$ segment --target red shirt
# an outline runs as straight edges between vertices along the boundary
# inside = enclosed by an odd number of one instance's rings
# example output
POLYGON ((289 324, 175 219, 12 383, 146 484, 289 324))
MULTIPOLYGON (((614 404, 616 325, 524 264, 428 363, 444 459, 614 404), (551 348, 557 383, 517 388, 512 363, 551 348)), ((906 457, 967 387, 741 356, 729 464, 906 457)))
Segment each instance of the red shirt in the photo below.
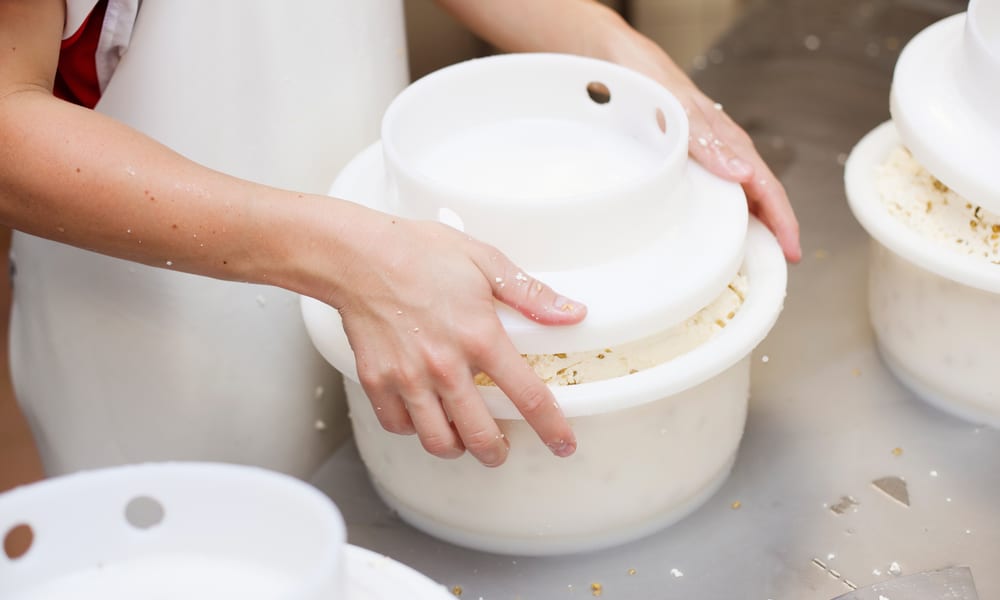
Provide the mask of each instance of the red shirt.
POLYGON ((101 34, 108 0, 99 0, 94 9, 76 32, 70 37, 62 41, 54 88, 55 96, 82 106, 93 108, 100 98, 101 92, 97 73, 96 58, 97 49, 101 34))

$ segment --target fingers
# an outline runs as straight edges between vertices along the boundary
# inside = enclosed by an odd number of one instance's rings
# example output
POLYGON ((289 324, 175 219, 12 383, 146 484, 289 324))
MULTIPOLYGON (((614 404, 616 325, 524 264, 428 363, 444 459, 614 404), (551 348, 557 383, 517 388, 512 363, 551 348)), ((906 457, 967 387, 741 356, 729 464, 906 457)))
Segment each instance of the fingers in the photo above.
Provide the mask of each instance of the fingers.
POLYGON ((716 124, 722 112, 722 105, 715 103, 708 113, 697 104, 689 110, 689 153, 704 167, 716 175, 735 182, 749 181, 754 175, 754 166, 734 149, 731 138, 727 140, 726 132, 717 130, 716 124))
POLYGON ((370 288, 339 308, 346 333, 355 356, 359 379, 383 428, 396 434, 417 434, 423 447, 431 454, 444 458, 460 457, 466 450, 485 466, 498 466, 508 458, 509 444, 474 384, 473 373, 485 372, 510 399, 552 452, 561 457, 574 453, 576 439, 548 387, 534 373, 510 341, 496 313, 495 300, 499 299, 540 323, 555 325, 577 323, 587 314, 585 305, 561 296, 546 285, 525 274, 494 248, 454 233, 443 226, 432 228, 414 221, 413 231, 433 234, 414 236, 436 260, 405 261, 410 257, 391 256, 393 278, 364 280, 370 288))
POLYGON ((750 209, 776 236, 787 260, 794 263, 801 259, 798 223, 785 189, 773 174, 755 148, 751 139, 724 111, 722 105, 701 97, 691 102, 688 110, 690 125, 689 153, 710 172, 732 181, 742 183, 750 209))
POLYGON ((756 176, 743 184, 751 210, 775 235, 788 261, 794 263, 800 262, 802 255, 799 233, 799 225, 784 187, 761 160, 756 176))
POLYGON ((527 363, 519 354, 506 336, 499 336, 491 346, 490 355, 482 359, 483 369, 514 404, 525 419, 553 454, 560 457, 567 457, 575 452, 577 445, 575 435, 550 389, 534 372, 527 363))
POLYGON ((497 255, 489 266, 479 265, 490 280, 494 297, 518 311, 523 315, 542 324, 551 325, 566 325, 578 323, 586 316, 586 306, 578 301, 569 299, 559 294, 547 285, 522 271, 502 255, 497 255))
POLYGON ((406 401, 406 408, 414 424, 421 444, 428 453, 442 458, 451 459, 460 457, 465 452, 465 447, 457 432, 452 426, 438 396, 427 390, 416 394, 406 401))
POLYGON ((451 416, 452 424, 464 446, 479 462, 488 467, 496 467, 504 463, 509 452, 509 443, 484 403, 478 391, 473 384, 468 372, 460 376, 454 377, 452 383, 440 386, 442 392, 441 401, 447 413, 451 416))

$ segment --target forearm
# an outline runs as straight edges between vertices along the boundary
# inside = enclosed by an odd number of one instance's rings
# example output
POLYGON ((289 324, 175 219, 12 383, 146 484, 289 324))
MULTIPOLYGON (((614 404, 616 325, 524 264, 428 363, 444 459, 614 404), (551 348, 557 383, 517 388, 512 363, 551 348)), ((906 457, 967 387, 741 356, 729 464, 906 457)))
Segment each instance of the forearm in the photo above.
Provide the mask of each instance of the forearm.
POLYGON ((0 220, 12 228, 94 251, 155 266, 232 280, 275 284, 313 295, 307 272, 311 237, 321 241, 331 255, 348 250, 338 245, 350 243, 359 224, 352 213, 357 210, 345 202, 270 188, 240 180, 197 165, 145 136, 109 118, 53 98, 44 90, 25 90, 0 99, 0 220), (344 227, 337 221, 352 220, 353 228, 344 227))
MULTIPOLYGON (((8 359, 8 321, 11 303, 11 287, 9 281, 0 282, 0 493, 15 486, 33 482, 42 479, 44 474, 41 463, 31 431, 16 401, 12 387, 8 359)), ((10 231, 0 227, 0 273, 8 273, 9 263, 10 231)))
MULTIPOLYGON (((32 435, 8 387, 6 387, 0 396, 0 493, 13 487, 34 482, 43 478, 43 472, 32 435)), ((9 381, 4 383, 9 387, 9 381)))
POLYGON ((478 35, 504 51, 517 52, 558 52, 592 57, 618 63, 643 73, 670 87, 682 85, 693 87, 687 75, 653 42, 632 28, 613 10, 593 0, 437 0, 440 4, 478 35))

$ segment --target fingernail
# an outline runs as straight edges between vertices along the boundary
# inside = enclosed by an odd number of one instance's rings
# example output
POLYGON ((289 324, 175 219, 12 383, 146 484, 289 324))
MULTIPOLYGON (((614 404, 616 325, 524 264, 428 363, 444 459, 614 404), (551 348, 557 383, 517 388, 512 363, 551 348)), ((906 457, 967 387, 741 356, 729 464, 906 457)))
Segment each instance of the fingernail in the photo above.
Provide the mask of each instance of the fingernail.
POLYGON ((728 160, 727 165, 730 171, 733 175, 742 177, 751 175, 753 171, 752 167, 746 162, 739 158, 735 157, 728 160))
POLYGON ((557 311, 563 312, 569 314, 576 314, 586 309, 585 306, 579 302, 571 300, 561 296, 557 296, 554 301, 553 304, 557 311))
POLYGON ((479 459, 484 466, 489 467, 497 467, 504 463, 509 452, 509 443, 503 438, 503 445, 495 445, 493 449, 483 454, 479 459))
POLYGON ((552 453, 556 456, 565 458, 573 454, 576 449, 576 444, 572 442, 568 442, 564 440, 557 440, 559 441, 547 443, 547 445, 552 453))

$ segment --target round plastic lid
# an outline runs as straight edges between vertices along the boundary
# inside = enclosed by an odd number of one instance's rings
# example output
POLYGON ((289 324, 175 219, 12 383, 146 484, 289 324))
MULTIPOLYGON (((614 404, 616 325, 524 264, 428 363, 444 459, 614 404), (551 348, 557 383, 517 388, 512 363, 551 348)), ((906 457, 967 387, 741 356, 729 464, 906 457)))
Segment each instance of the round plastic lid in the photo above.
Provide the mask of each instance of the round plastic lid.
MULTIPOLYGON (((740 187, 717 178, 695 164, 689 164, 684 175, 684 184, 689 204, 685 221, 664 231, 661 237, 643 251, 599 264, 557 271, 528 271, 531 275, 551 286, 559 293, 586 303, 589 312, 581 324, 555 327, 541 325, 497 302, 498 315, 516 348, 523 353, 549 353, 583 351, 638 339, 680 323, 714 300, 732 279, 743 261, 748 221, 745 197, 740 187)), ((331 189, 331 195, 353 201, 378 210, 389 211, 389 197, 380 144, 375 144, 360 154, 343 170, 331 189)), ((312 332, 313 337, 336 333, 332 331, 326 333, 312 332)))
POLYGON ((904 144, 921 164, 937 178, 968 200, 992 212, 1000 213, 1000 185, 996 177, 997 159, 1000 155, 1000 111, 996 109, 1000 91, 1000 3, 993 0, 971 0, 968 12, 944 19, 922 31, 907 44, 900 56, 895 69, 890 99, 891 115, 904 144))

